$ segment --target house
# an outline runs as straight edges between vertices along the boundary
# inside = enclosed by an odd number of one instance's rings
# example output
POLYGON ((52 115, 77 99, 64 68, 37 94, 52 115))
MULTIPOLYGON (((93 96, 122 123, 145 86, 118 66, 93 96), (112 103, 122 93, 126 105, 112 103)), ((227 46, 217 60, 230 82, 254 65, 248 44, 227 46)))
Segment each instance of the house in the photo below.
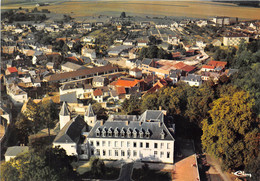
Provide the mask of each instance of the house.
POLYGON ((174 45, 178 45, 180 42, 180 38, 176 35, 169 35, 168 38, 167 42, 170 44, 174 45))
POLYGON ((93 87, 103 87, 107 85, 108 83, 108 79, 106 77, 96 76, 97 77, 93 77, 92 83, 93 87))
POLYGON ((133 115, 110 115, 106 122, 101 121, 97 121, 96 123, 89 133, 86 139, 88 146, 90 157, 94 156, 102 159, 106 159, 127 160, 127 159, 144 161, 153 162, 174 163, 174 139, 171 133, 164 123, 164 111, 148 110, 138 118, 133 115))
POLYGON ((141 28, 145 28, 150 26, 150 22, 140 22, 141 28))
POLYGON ((2 125, 6 126, 12 122, 12 116, 11 111, 1 104, 0 107, 0 115, 1 119, 0 117, 1 125, 2 125), (4 123, 4 120, 6 120, 6 123, 4 123))
POLYGON ((142 61, 137 59, 127 59, 125 64, 127 68, 131 68, 129 69, 136 67, 141 67, 142 63, 142 61))
POLYGON ((221 46, 222 44, 222 43, 219 39, 215 39, 210 43, 214 46, 221 46))
POLYGON ((228 25, 230 24, 230 17, 221 16, 217 16, 212 19, 212 20, 215 24, 219 26, 228 25))
POLYGON ((97 66, 105 66, 109 64, 109 62, 107 60, 103 59, 95 59, 97 60, 93 60, 92 63, 97 66))
POLYGON ((123 50, 124 52, 128 51, 134 47, 131 45, 121 45, 119 46, 112 47, 108 49, 108 55, 111 56, 119 56, 121 52, 122 54, 123 50))
POLYGON ((148 41, 146 40, 138 40, 137 42, 137 46, 141 47, 148 46, 148 41))
POLYGON ((123 43, 123 45, 130 45, 130 46, 134 45, 134 41, 130 40, 125 40, 123 43))
POLYGON ((241 33, 226 33, 228 34, 224 35, 223 40, 223 45, 226 46, 238 46, 243 39, 247 44, 249 42, 249 38, 248 36, 241 33))
POLYGON ((80 65, 70 62, 66 62, 65 64, 61 65, 61 71, 64 72, 70 72, 79 70, 86 69, 86 67, 80 65))
POLYGON ((154 85, 153 83, 153 87, 148 90, 147 91, 144 95, 148 93, 153 93, 158 91, 159 89, 164 87, 168 85, 167 81, 163 79, 159 79, 161 80, 157 80, 157 81, 154 85))
POLYGON ((224 70, 227 64, 227 62, 219 61, 210 60, 208 63, 209 66, 213 66, 215 69, 213 70, 217 71, 221 71, 224 70))
POLYGON ((93 98, 92 96, 93 100, 94 100, 100 103, 101 102, 103 102, 103 97, 104 99, 103 92, 101 89, 97 89, 93 91, 93 98))
POLYGON ((65 150, 67 155, 72 156, 77 156, 80 154, 84 155, 85 153, 82 151, 86 149, 81 150, 81 146, 83 143, 84 139, 82 139, 83 134, 86 130, 87 125, 83 118, 82 117, 78 115, 75 117, 71 119, 70 114, 65 115, 67 116, 61 117, 60 116, 60 121, 63 119, 69 120, 61 130, 55 138, 53 142, 53 147, 58 146, 59 146, 65 150))
POLYGON ((116 66, 106 65, 108 66, 97 67, 86 69, 82 69, 75 71, 62 73, 58 73, 45 77, 44 77, 43 81, 50 82, 67 82, 69 81, 82 79, 86 78, 90 78, 95 76, 100 75, 110 74, 118 71, 118 69, 116 66))
POLYGON ((6 75, 15 75, 13 76, 18 75, 18 71, 16 67, 10 67, 6 69, 5 74, 6 75))
POLYGON ((181 76, 180 80, 186 83, 191 86, 200 86, 202 84, 202 80, 200 75, 190 74, 186 75, 188 76, 181 76))
POLYGON ((9 161, 9 160, 14 158, 19 155, 25 153, 29 151, 29 147, 27 146, 11 146, 13 147, 8 147, 6 152, 4 156, 5 156, 5 162, 9 161))
POLYGON ((83 48, 82 46, 81 54, 86 57, 89 57, 91 60, 96 59, 96 53, 95 49, 90 49, 85 46, 83 48))
POLYGON ((129 75, 134 77, 137 78, 141 78, 142 76, 142 70, 138 68, 135 67, 135 68, 129 70, 129 75))
POLYGON ((83 99, 85 98, 84 95, 85 92, 84 87, 82 83, 74 82, 76 83, 66 83, 62 85, 59 89, 60 96, 61 95, 67 94, 69 93, 76 92, 76 97, 79 99, 83 99))
POLYGON ((49 70, 53 70, 54 68, 54 63, 53 62, 49 62, 46 64, 46 68, 49 70))
POLYGON ((171 79, 173 84, 176 84, 179 80, 182 73, 182 70, 171 70, 169 77, 171 79))
POLYGON ((196 47, 197 45, 200 49, 204 49, 206 47, 206 43, 205 43, 202 41, 196 41, 196 47))
POLYGON ((66 102, 70 105, 77 105, 78 103, 77 95, 76 91, 72 92, 71 92, 63 94, 60 95, 60 102, 66 102))
POLYGON ((211 65, 203 65, 201 69, 201 71, 207 71, 205 72, 214 71, 215 67, 211 65))
POLYGON ((129 53, 129 59, 134 59, 138 57, 138 49, 136 48, 134 48, 130 50, 129 53))
POLYGON ((20 105, 27 101, 28 97, 28 94, 17 85, 15 84, 8 84, 6 87, 7 93, 10 97, 12 102, 16 105, 20 105))

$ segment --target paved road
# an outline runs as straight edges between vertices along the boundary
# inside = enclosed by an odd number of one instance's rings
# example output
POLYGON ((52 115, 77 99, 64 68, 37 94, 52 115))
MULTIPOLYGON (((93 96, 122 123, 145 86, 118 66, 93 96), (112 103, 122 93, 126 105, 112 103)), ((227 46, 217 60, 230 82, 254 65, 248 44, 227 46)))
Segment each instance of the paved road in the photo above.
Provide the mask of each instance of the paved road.
POLYGON ((134 163, 133 162, 131 163, 127 163, 122 166, 119 177, 117 180, 118 181, 132 181, 131 176, 134 163))

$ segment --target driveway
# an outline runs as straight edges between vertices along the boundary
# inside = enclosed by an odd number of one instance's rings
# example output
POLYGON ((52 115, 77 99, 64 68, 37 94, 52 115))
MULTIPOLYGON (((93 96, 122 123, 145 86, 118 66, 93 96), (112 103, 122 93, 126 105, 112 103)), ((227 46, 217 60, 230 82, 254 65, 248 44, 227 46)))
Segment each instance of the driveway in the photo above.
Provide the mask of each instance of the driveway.
POLYGON ((132 175, 132 171, 134 163, 132 161, 131 163, 127 163, 122 166, 119 177, 117 180, 118 181, 132 181, 131 176, 132 175))

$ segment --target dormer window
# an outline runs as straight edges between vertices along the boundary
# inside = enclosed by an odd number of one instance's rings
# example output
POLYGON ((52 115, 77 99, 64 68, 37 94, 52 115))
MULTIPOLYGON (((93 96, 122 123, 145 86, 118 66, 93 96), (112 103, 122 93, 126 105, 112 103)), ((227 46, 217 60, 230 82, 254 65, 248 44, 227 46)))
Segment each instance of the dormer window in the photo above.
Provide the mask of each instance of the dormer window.
POLYGON ((165 134, 163 130, 162 131, 160 134, 161 135, 161 139, 164 139, 165 138, 165 134))
POLYGON ((141 139, 142 138, 143 138, 144 133, 142 129, 141 129, 139 133, 141 139))
POLYGON ((136 127, 133 132, 133 138, 137 138, 137 132, 136 127))
POLYGON ((128 128, 127 133, 127 137, 130 138, 131 136, 131 132, 130 128, 128 128))
POLYGON ((150 132, 147 128, 147 131, 145 133, 146 138, 150 138, 150 132))
POLYGON ((106 137, 106 127, 104 127, 102 131, 102 136, 105 137, 106 137))
POLYGON ((121 137, 125 137, 125 131, 123 127, 121 130, 121 137))
POLYGON ((112 128, 110 127, 108 131, 108 136, 111 137, 112 137, 112 128))
POLYGON ((116 138, 117 137, 118 137, 119 132, 117 127, 114 132, 116 138))
POLYGON ((100 136, 100 132, 99 127, 96 131, 96 136, 99 137, 100 136))

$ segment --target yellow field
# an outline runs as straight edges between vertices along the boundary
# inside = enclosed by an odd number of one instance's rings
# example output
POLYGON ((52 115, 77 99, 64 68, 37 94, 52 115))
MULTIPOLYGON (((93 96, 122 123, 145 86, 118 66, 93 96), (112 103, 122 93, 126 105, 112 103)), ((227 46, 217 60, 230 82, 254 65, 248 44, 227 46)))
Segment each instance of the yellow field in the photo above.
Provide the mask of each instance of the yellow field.
MULTIPOLYGON (((84 16, 97 15, 101 14, 106 15, 110 13, 115 13, 119 16, 122 11, 133 14, 153 15, 174 16, 180 16, 193 17, 204 18, 216 16, 226 16, 242 18, 249 19, 260 19, 260 8, 246 7, 240 7, 233 4, 225 3, 208 2, 194 1, 189 2, 185 1, 175 1, 171 2, 167 1, 120 1, 122 2, 104 1, 95 2, 65 2, 61 4, 56 4, 48 6, 42 7, 38 7, 38 9, 48 9, 53 12, 71 14, 72 17, 80 17, 84 16)), ((2 6, 3 9, 12 8, 17 8, 20 6, 13 4, 9 6, 2 6)), ((32 5, 28 5, 27 9, 28 8, 32 8, 32 5)), ((25 8, 27 6, 22 6, 25 8)))

